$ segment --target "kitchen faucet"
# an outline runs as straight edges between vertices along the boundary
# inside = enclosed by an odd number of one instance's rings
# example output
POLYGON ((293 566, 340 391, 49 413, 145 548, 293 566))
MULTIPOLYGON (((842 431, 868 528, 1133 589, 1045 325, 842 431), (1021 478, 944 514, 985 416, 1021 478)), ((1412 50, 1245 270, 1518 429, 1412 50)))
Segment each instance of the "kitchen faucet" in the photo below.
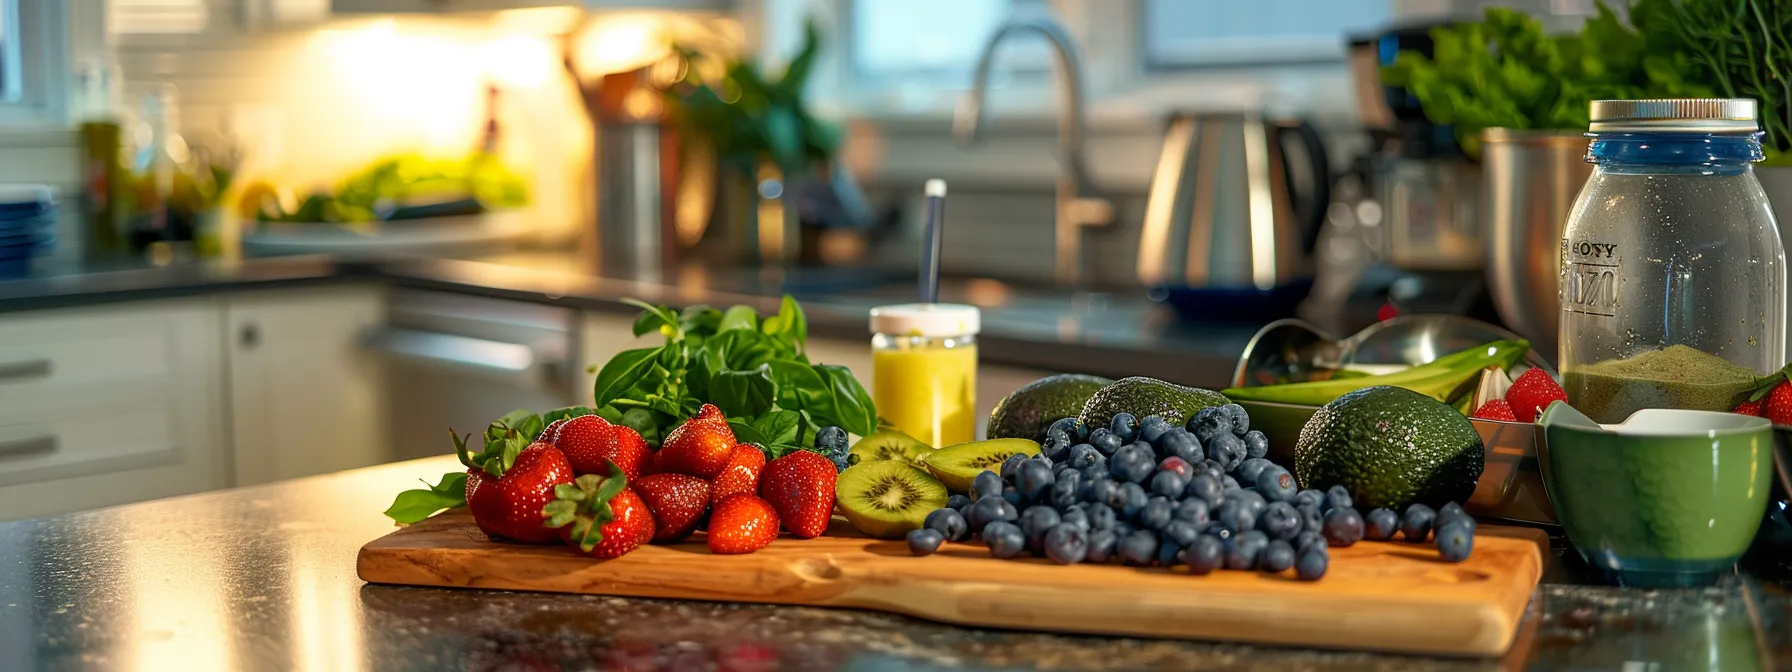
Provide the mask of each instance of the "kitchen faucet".
POLYGON ((1085 99, 1080 60, 1073 41, 1061 24, 1047 17, 1023 20, 1012 20, 999 27, 986 44, 976 67, 972 88, 962 100, 954 119, 954 130, 962 146, 972 146, 978 139, 990 74, 997 49, 1008 37, 1025 32, 1034 32, 1046 38, 1053 46, 1057 68, 1059 173, 1055 190, 1055 234, 1054 277, 1061 284, 1076 284, 1083 281, 1082 228, 1111 225, 1115 219, 1112 203, 1097 195, 1089 180, 1084 159, 1086 123, 1084 108, 1085 99))

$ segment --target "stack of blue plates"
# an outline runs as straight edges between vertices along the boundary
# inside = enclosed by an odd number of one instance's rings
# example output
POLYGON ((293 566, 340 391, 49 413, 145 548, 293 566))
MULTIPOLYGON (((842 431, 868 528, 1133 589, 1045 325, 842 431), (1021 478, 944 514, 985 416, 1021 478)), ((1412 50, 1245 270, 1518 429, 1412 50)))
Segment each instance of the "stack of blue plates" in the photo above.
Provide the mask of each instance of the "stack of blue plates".
POLYGON ((46 254, 54 248, 57 213, 50 188, 44 185, 22 184, 0 184, 0 276, 14 276, 23 274, 28 270, 30 258, 46 254))

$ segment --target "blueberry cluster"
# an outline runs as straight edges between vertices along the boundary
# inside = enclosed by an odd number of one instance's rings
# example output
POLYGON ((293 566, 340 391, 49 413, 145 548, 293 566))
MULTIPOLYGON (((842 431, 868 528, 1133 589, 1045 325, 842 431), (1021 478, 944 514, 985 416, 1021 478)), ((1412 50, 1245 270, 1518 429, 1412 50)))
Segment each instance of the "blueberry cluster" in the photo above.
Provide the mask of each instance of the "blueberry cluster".
POLYGON ((849 458, 848 439, 848 434, 843 428, 835 426, 821 427, 816 436, 814 444, 816 451, 829 458, 838 471, 843 471, 852 463, 849 458))
POLYGON ((1038 456, 1015 455, 1001 464, 999 471, 985 471, 974 478, 969 496, 955 495, 907 537, 911 552, 921 556, 935 551, 941 543, 979 536, 996 558, 1012 558, 1029 552, 1061 564, 1118 562, 1134 566, 1184 566, 1198 576, 1220 569, 1284 571, 1292 568, 1301 580, 1317 580, 1326 572, 1329 546, 1349 546, 1364 538, 1388 540, 1397 526, 1409 540, 1422 541, 1436 521, 1439 547, 1447 560, 1465 558, 1472 540, 1473 520, 1452 503, 1438 512, 1416 504, 1402 520, 1379 508, 1366 518, 1357 512, 1346 489, 1298 490, 1291 472, 1265 458, 1269 446, 1263 433, 1252 430, 1245 408, 1232 404, 1200 410, 1180 428, 1156 415, 1140 419, 1118 412, 1107 427, 1086 428, 1074 417, 1052 424, 1038 456))

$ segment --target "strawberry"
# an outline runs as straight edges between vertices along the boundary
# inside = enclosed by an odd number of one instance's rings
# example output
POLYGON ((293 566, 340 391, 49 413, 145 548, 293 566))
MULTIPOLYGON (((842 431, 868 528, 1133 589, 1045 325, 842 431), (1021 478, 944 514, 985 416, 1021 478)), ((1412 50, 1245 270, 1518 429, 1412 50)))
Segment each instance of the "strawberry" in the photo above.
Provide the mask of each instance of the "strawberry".
POLYGON ((712 502, 718 502, 730 495, 742 493, 757 493, 761 472, 766 464, 765 454, 757 447, 750 444, 737 444, 731 453, 730 459, 723 471, 713 479, 712 502))
POLYGON ((556 440, 558 430, 571 418, 562 418, 549 423, 541 432, 535 441, 544 441, 552 443, 556 440))
POLYGON ((736 442, 733 433, 719 409, 712 405, 705 404, 697 415, 671 431, 665 438, 657 459, 658 467, 664 471, 689 475, 705 479, 714 479, 727 465, 736 442))
POLYGON ((554 499, 554 488, 573 481, 573 470, 564 455, 549 442, 530 442, 519 433, 500 422, 487 429, 485 448, 478 454, 470 453, 462 437, 451 432, 457 453, 468 468, 465 490, 468 507, 479 528, 489 536, 525 543, 552 543, 557 537, 555 532, 542 526, 541 508, 554 499))
POLYGON ((688 536, 696 527, 709 505, 711 489, 710 484, 694 477, 678 474, 654 474, 634 481, 632 487, 645 502, 657 525, 657 530, 652 538, 652 542, 668 542, 680 540, 688 536))
POLYGON ((796 450, 768 463, 761 474, 759 495, 773 506, 786 529, 799 538, 813 538, 823 533, 829 524, 835 503, 835 485, 838 472, 828 458, 809 450, 796 450))
POLYGON ((724 498, 712 510, 707 530, 707 545, 711 552, 717 554, 739 554, 753 552, 771 543, 778 534, 779 520, 776 512, 770 504, 753 494, 743 493, 724 498))
POLYGON ((1551 376, 1540 368, 1533 367, 1514 381, 1504 397, 1517 420, 1526 423, 1535 422, 1537 416, 1554 401, 1567 399, 1565 392, 1551 376))
POLYGON ((1792 425, 1792 382, 1781 381, 1762 399, 1763 415, 1775 425, 1792 425))
POLYGON ((1503 399, 1493 399, 1484 404, 1472 414, 1472 418, 1513 422, 1517 422, 1516 416, 1508 402, 1503 399))
POLYGON ((619 467, 610 464, 610 477, 593 474, 580 475, 572 484, 564 484, 555 488, 555 500, 545 505, 540 511, 548 527, 553 528, 566 543, 593 557, 605 559, 620 557, 650 540, 656 533, 655 521, 645 502, 628 484, 627 478, 619 467))
POLYGON ((612 424, 597 415, 584 415, 565 420, 552 441, 566 456, 576 475, 607 473, 606 461, 613 463, 621 469, 628 480, 633 481, 642 476, 642 467, 650 452, 645 441, 636 430, 625 426, 612 424))
POLYGON ((1731 413, 1746 415, 1756 417, 1764 417, 1764 400, 1751 400, 1742 402, 1732 409, 1731 413))

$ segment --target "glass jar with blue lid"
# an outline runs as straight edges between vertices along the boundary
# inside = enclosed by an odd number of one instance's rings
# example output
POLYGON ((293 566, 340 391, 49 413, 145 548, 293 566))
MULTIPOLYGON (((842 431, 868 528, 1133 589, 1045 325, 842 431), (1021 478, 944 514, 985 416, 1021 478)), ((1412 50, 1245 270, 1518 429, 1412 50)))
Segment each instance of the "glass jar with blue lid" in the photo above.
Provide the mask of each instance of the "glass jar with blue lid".
POLYGON ((1746 400, 1758 376, 1778 370, 1785 362, 1785 253, 1768 199, 1751 167, 1763 158, 1756 102, 1748 99, 1681 99, 1665 100, 1597 101, 1591 105, 1590 144, 1586 159, 1596 167, 1573 206, 1561 240, 1559 364, 1569 402, 1596 422, 1617 423, 1644 407, 1728 411, 1746 400))

